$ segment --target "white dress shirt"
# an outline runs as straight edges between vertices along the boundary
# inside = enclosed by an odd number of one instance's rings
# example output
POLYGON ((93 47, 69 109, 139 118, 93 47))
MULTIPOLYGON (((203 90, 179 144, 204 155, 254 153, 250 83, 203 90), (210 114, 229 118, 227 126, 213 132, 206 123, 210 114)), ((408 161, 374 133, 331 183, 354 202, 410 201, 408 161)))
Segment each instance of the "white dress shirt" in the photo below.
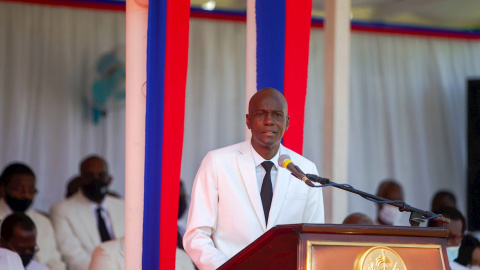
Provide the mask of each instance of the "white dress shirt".
MULTIPOLYGON (((259 191, 261 190, 261 187, 263 183, 263 180, 266 174, 266 170, 264 168, 261 164, 265 161, 267 161, 262 157, 253 149, 253 146, 250 146, 251 148, 253 159, 255 164, 256 174, 259 191)), ((275 186, 278 169, 278 165, 279 151, 277 151, 276 155, 271 159, 269 161, 272 161, 274 165, 272 166, 271 173, 271 175, 272 187, 274 191, 275 186)))

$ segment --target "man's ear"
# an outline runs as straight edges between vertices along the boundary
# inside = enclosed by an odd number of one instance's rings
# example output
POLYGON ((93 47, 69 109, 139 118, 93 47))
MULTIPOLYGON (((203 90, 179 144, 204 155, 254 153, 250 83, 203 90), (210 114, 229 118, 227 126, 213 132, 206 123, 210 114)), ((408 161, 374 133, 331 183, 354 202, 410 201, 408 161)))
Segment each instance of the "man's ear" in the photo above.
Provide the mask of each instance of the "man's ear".
POLYGON ((287 115, 286 122, 286 126, 285 130, 288 130, 289 125, 289 121, 290 117, 291 116, 287 115))
POLYGON ((249 114, 246 114, 246 124, 249 130, 250 129, 251 129, 250 117, 249 114))

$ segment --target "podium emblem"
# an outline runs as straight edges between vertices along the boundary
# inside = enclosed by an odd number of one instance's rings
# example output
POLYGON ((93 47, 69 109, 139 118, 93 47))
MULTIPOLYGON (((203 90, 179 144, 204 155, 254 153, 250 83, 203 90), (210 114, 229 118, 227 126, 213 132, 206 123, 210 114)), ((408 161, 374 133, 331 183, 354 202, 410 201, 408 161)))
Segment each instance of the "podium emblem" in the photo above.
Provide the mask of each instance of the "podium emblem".
POLYGON ((387 247, 379 246, 377 247, 373 247, 360 254, 360 259, 356 261, 355 270, 405 270, 407 269, 402 259, 395 251, 387 247))

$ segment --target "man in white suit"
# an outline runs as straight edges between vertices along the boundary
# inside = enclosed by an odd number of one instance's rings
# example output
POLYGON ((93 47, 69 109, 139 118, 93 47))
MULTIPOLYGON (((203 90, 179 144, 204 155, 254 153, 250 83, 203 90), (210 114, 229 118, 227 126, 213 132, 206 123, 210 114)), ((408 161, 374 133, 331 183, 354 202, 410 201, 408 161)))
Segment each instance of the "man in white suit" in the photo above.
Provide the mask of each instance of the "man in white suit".
POLYGON ((246 123, 252 134, 251 140, 209 152, 204 159, 197 173, 193 186, 191 202, 184 242, 185 249, 199 269, 216 269, 241 250, 271 228, 279 224, 310 223, 324 223, 323 197, 321 189, 310 188, 301 181, 292 176, 289 171, 277 165, 279 156, 285 154, 289 155, 294 162, 307 173, 317 174, 316 166, 310 161, 281 145, 281 139, 289 124, 288 107, 285 98, 277 89, 266 88, 257 92, 249 101, 249 112, 246 116, 246 123))
POLYGON ((51 222, 44 214, 39 212, 32 207, 33 200, 37 192, 35 183, 36 181, 34 173, 27 165, 20 163, 11 163, 4 169, 0 178, 0 224, 9 215, 13 213, 24 213, 32 219, 35 224, 37 232, 36 242, 40 250, 35 256, 39 262, 47 266, 52 270, 66 270, 65 264, 61 261, 61 257, 56 244, 54 231, 51 222))
POLYGON ((103 159, 97 156, 90 156, 81 163, 80 170, 82 178, 82 185, 80 190, 71 197, 52 206, 51 211, 51 215, 52 223, 54 227, 60 252, 63 256, 69 270, 86 270, 88 268, 93 250, 97 246, 102 242, 117 238, 123 237, 125 232, 125 204, 123 200, 107 195, 108 186, 112 180, 108 173, 107 164, 103 159))

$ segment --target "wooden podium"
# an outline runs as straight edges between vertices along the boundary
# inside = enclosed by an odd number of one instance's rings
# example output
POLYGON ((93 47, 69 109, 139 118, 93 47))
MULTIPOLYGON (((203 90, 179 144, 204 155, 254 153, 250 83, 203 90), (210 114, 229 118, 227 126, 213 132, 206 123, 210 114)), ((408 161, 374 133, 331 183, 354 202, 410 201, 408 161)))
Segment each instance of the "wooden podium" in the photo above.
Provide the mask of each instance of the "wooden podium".
POLYGON ((449 270, 445 246, 448 232, 441 228, 404 227, 392 226, 377 226, 326 224, 295 224, 293 225, 280 225, 271 229, 224 264, 218 269, 290 269, 313 270, 335 269, 370 270, 434 269, 449 270))

